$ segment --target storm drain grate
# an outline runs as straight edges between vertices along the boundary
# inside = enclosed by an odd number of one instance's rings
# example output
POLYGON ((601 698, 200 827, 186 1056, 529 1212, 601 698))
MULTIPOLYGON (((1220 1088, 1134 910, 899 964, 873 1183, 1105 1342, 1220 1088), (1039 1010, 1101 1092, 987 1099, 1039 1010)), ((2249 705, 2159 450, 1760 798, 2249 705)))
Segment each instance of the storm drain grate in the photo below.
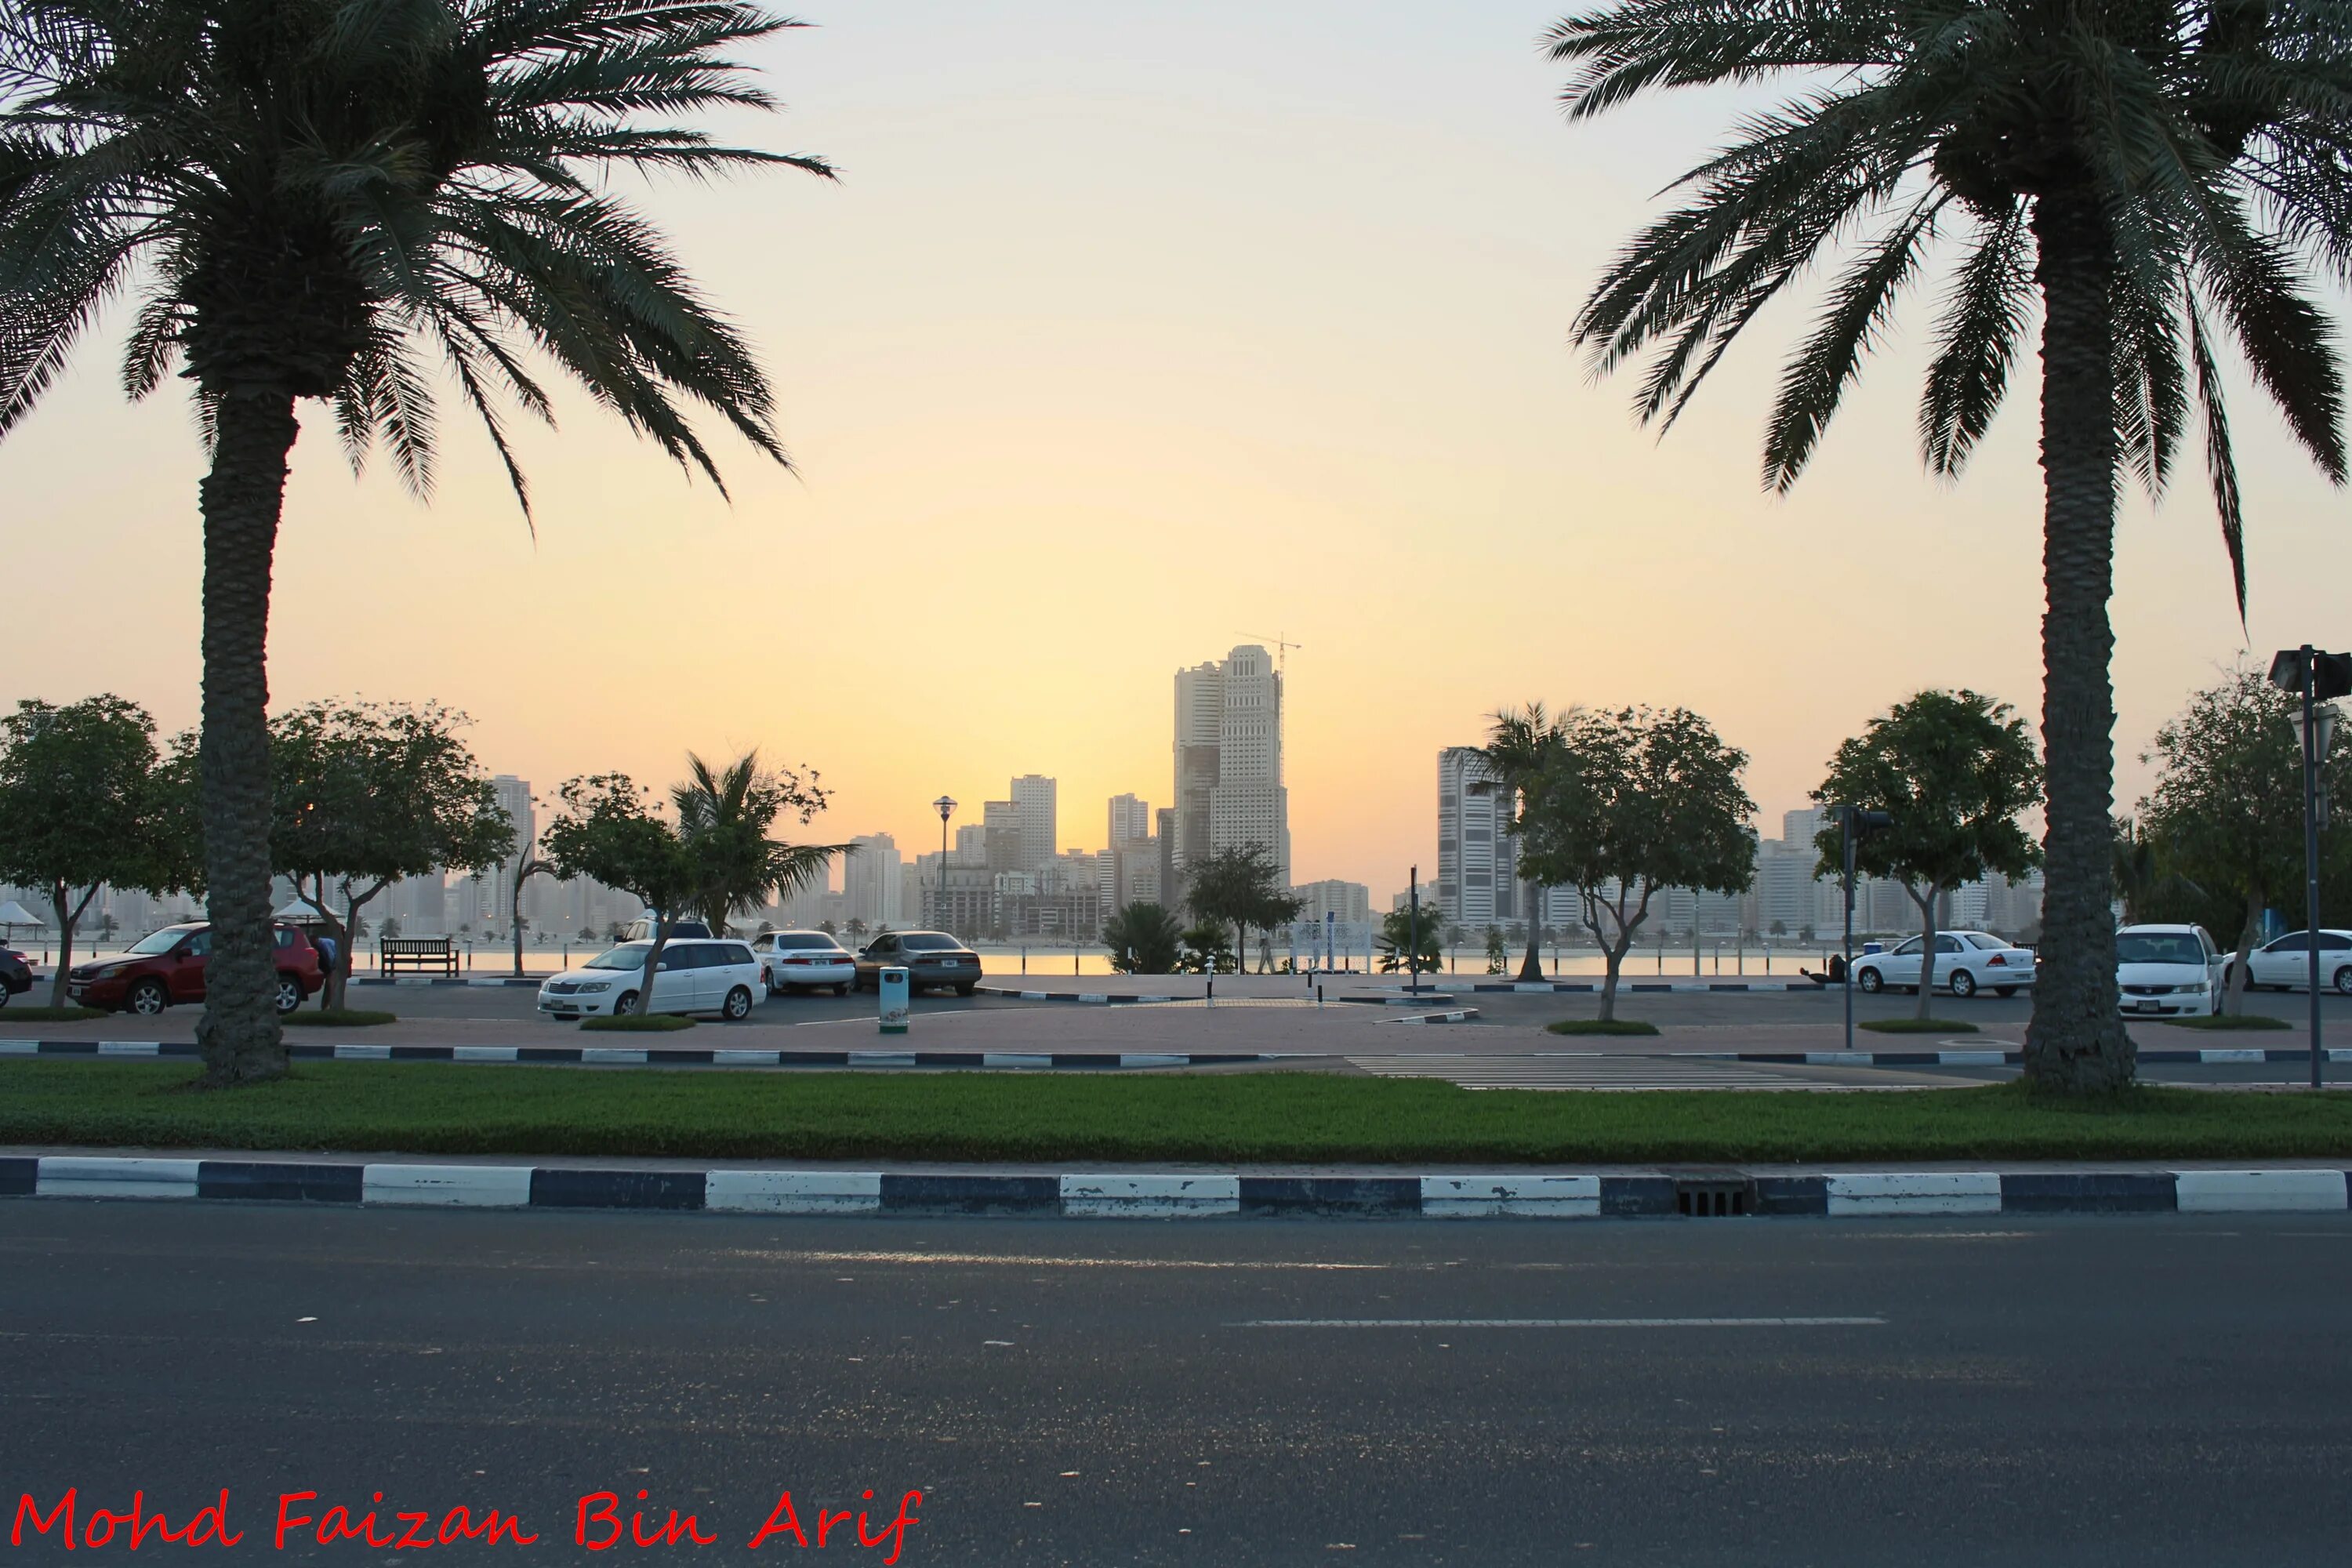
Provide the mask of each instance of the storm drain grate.
POLYGON ((1753 1182, 1745 1178, 1702 1178, 1676 1177, 1675 1184, 1677 1211, 1683 1215, 1694 1217, 1747 1216, 1755 1213, 1753 1182))

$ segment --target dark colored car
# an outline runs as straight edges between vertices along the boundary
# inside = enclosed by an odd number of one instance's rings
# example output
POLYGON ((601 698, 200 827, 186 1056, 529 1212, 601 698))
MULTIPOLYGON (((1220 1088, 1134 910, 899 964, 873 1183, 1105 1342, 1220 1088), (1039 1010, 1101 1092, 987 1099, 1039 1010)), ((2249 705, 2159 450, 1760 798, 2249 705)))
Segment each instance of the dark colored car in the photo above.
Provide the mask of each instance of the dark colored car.
POLYGON ((910 993, 936 986, 952 986, 959 995, 971 996, 982 976, 981 959, 951 934, 933 931, 910 931, 884 934, 856 954, 855 984, 858 990, 877 991, 879 972, 886 967, 905 967, 908 972, 910 993))
MULTIPOLYGON (((75 966, 68 974, 68 994, 73 1004, 153 1016, 174 1004, 203 1002, 205 994, 205 978, 211 945, 209 923, 193 922, 165 927, 140 940, 117 957, 75 966)), ((278 979, 276 1002, 278 1013, 291 1013, 324 985, 324 973, 317 950, 301 930, 288 924, 273 925, 274 956, 278 979)))
POLYGON ((0 1006, 5 1006, 9 997, 27 992, 33 985, 32 971, 26 955, 20 952, 0 946, 0 1006))

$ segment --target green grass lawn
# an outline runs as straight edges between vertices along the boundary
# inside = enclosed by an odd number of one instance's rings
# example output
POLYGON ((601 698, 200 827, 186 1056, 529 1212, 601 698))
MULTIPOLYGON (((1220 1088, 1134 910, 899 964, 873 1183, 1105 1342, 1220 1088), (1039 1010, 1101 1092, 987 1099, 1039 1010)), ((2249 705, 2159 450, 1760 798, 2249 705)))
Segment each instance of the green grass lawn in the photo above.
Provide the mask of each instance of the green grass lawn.
POLYGON ((0 1060, 0 1142, 469 1153, 842 1159, 1564 1163, 1685 1161, 1860 1161, 2027 1158, 2352 1156, 2352 1093, 2248 1094, 2147 1087, 2104 1105, 2049 1103, 2015 1085, 1877 1094, 1467 1091, 1439 1082, 1294 1073, 1203 1076, 606 1071, 428 1063, 300 1063, 284 1082, 215 1094, 185 1092, 197 1069, 179 1063, 0 1060))
POLYGON ((2294 1026, 2288 1020, 2257 1013, 2235 1016, 2177 1016, 2158 1020, 2173 1026, 2212 1031, 2284 1030, 2294 1026))

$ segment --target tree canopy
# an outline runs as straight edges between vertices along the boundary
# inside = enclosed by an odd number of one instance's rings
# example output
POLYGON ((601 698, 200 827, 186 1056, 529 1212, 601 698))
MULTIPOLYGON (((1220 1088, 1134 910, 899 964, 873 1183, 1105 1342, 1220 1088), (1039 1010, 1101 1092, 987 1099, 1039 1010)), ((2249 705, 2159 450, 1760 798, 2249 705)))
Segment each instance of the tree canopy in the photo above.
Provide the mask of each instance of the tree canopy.
POLYGON ((1576 710, 1559 721, 1552 756, 1523 797, 1520 826, 1522 867, 1545 885, 1577 889, 1584 924, 1602 951, 1606 966, 1601 1016, 1612 1019, 1622 963, 1657 892, 1665 887, 1737 894, 1753 880, 1758 835, 1749 824, 1757 807, 1740 784, 1748 754, 1724 743, 1706 720, 1686 709, 1576 710))
POLYGON ((1101 935, 1115 972, 1140 974, 1163 974, 1174 972, 1180 960, 1183 931, 1175 916, 1156 901, 1131 902, 1105 921, 1101 935))
MULTIPOLYGON (((1927 690, 1895 705, 1838 746, 1813 801, 1886 812, 1893 823, 1856 843, 1856 866, 1860 874, 1899 881, 1919 909, 1923 930, 1923 972, 1916 1015, 1927 1017, 1934 982, 1937 894, 1992 874, 2014 880, 2041 862, 2041 848, 2017 818, 2042 799, 2038 756, 2025 723, 2008 704, 1965 689, 1956 692, 1927 690)), ((1839 828, 1831 826, 1816 838, 1822 873, 1843 875, 1843 848, 1839 828)))
POLYGON ((1214 851, 1188 866, 1186 904, 1197 921, 1231 924, 1238 929, 1236 951, 1247 951, 1247 931, 1253 927, 1265 930, 1295 919, 1303 902, 1284 889, 1272 851, 1264 846, 1254 844, 1214 851))
POLYGON ((102 885, 162 891, 177 887, 176 858, 156 835, 158 756, 152 720, 140 706, 110 693, 64 705, 26 699, 0 721, 0 881, 42 890, 55 915, 61 949, 52 979, 51 1005, 64 1005, 76 929, 102 885))

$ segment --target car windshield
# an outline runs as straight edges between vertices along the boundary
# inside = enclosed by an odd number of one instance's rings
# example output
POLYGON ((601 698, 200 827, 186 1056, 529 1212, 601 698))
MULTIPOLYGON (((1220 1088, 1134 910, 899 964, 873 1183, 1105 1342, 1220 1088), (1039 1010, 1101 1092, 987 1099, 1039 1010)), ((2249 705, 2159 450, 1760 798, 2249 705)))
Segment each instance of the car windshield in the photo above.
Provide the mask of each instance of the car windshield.
POLYGON ((2202 967, 2206 960, 2202 948, 2193 934, 2175 932, 2122 932, 2116 938, 2118 963, 2126 964, 2173 964, 2202 967))
POLYGON ((166 928, 145 936, 123 951, 129 955, 153 955, 168 952, 189 934, 186 928, 166 928))
POLYGON ((583 967, 591 969, 617 970, 642 970, 651 943, 632 943, 613 949, 588 962, 583 967))
POLYGON ((900 945, 907 951, 950 951, 958 949, 961 944, 955 939, 946 935, 929 933, 912 933, 900 938, 900 945))
POLYGON ((778 934, 774 940, 775 949, 782 951, 822 950, 839 951, 838 944, 832 938, 820 934, 778 934))
POLYGON ((1983 950, 1999 950, 2006 948, 2007 944, 2000 939, 1984 933, 1967 933, 1966 940, 1978 948, 1983 950))

